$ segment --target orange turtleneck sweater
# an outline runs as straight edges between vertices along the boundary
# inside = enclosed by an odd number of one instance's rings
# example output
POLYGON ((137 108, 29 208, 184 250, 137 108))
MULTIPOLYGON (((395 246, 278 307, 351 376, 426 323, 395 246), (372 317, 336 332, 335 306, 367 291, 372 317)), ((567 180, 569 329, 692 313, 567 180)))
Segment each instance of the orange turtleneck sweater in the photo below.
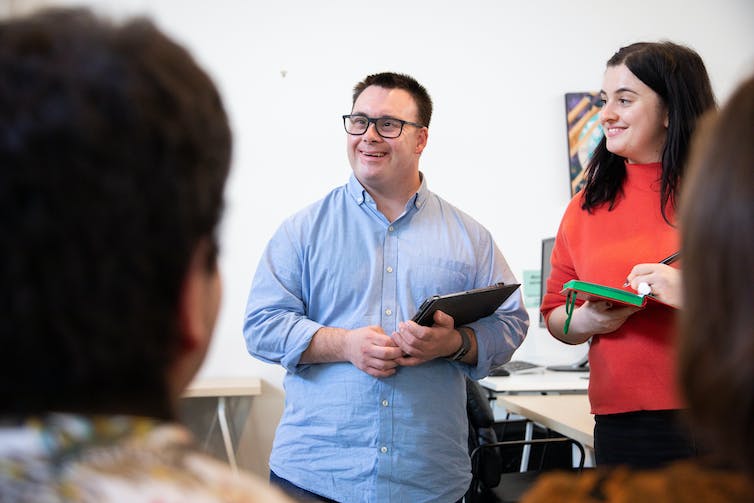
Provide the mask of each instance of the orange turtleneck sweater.
MULTIPOLYGON (((590 213, 581 209, 581 194, 577 194, 570 202, 562 219, 552 254, 552 269, 541 308, 546 319, 553 309, 565 303, 565 297, 558 293, 567 280, 576 279, 621 288, 630 269, 638 263, 656 262, 680 249, 677 229, 665 222, 660 211, 660 163, 644 164, 626 164, 627 174, 622 194, 611 212, 606 204, 590 213)), ((607 414, 643 410, 677 409, 682 406, 677 392, 674 358, 675 322, 676 310, 662 305, 652 305, 632 315, 616 332, 594 336, 589 350, 590 374, 589 397, 593 414, 607 414)), ((673 223, 674 212, 669 206, 665 212, 673 223)))

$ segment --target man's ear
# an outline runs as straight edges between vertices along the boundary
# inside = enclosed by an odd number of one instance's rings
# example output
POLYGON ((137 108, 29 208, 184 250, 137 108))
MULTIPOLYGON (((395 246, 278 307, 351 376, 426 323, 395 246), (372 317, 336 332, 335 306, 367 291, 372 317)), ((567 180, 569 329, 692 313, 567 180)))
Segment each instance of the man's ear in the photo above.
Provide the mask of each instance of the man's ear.
POLYGON ((427 144, 428 138, 428 128, 424 127, 419 130, 417 136, 417 144, 415 152, 420 155, 423 151, 427 144))

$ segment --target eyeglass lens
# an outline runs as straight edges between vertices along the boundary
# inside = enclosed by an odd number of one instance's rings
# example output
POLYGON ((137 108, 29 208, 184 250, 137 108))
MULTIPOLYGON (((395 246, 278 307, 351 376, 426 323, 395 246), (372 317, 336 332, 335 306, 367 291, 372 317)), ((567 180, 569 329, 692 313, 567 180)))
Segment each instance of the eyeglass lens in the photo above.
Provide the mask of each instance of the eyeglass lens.
POLYGON ((402 130, 403 122, 397 119, 386 117, 373 119, 360 115, 354 115, 345 118, 345 125, 347 133, 357 135, 364 134, 368 129, 370 122, 374 122, 378 133, 382 136, 388 138, 398 137, 402 130))

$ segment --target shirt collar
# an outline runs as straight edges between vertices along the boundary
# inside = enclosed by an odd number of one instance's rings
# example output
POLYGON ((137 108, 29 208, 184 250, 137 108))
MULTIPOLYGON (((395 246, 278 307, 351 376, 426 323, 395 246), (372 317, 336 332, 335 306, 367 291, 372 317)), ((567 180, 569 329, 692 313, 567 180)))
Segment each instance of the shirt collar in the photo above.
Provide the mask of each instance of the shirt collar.
MULTIPOLYGON (((351 173, 347 186, 349 193, 358 205, 360 205, 366 202, 373 202, 373 200, 367 191, 358 180, 353 173, 351 173)), ((419 210, 425 203, 429 193, 426 178, 421 171, 419 173, 421 181, 420 186, 417 192, 409 201, 407 207, 411 204, 419 210)))

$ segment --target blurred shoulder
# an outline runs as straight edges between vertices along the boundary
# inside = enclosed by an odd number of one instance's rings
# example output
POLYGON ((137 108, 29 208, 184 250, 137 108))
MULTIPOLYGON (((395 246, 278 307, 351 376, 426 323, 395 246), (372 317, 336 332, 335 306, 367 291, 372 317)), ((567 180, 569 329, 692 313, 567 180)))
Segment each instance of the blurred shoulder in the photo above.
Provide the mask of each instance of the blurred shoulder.
POLYGON ((542 476, 537 483, 522 499, 522 503, 546 502, 550 503, 655 501, 660 502, 689 503, 702 501, 706 503, 727 502, 754 502, 754 485, 743 475, 730 471, 708 468, 692 462, 680 462, 660 470, 635 471, 623 468, 585 470, 582 474, 559 472, 542 476))

